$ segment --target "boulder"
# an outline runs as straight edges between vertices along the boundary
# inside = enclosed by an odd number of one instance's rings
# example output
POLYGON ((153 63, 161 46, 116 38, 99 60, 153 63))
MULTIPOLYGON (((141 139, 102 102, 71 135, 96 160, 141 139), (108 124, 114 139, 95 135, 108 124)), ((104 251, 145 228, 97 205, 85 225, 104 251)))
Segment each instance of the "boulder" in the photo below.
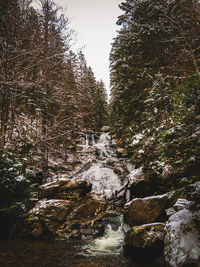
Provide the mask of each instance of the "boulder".
POLYGON ((70 220, 80 220, 84 221, 90 219, 94 219, 94 217, 98 215, 100 213, 104 211, 105 211, 106 207, 106 202, 89 198, 88 200, 87 200, 75 209, 73 211, 70 216, 70 220))
POLYGON ((177 200, 173 207, 175 211, 179 211, 184 209, 187 208, 185 209, 189 208, 192 204, 192 202, 185 199, 180 198, 178 199, 177 200))
POLYGON ((125 254, 135 259, 136 260, 144 261, 148 261, 162 256, 163 251, 164 247, 164 230, 165 224, 161 223, 154 223, 150 224, 147 224, 139 226, 135 226, 130 229, 127 233, 125 237, 124 244, 124 250, 125 254))
POLYGON ((142 166, 141 168, 134 169, 130 172, 129 177, 128 176, 130 182, 129 184, 129 188, 131 196, 138 197, 145 197, 151 195, 155 192, 158 187, 158 180, 157 175, 150 173, 146 172, 144 174, 142 166))
POLYGON ((31 229, 31 233, 34 237, 38 237, 42 235, 46 230, 54 234, 56 228, 60 223, 64 221, 69 214, 71 210, 71 202, 67 200, 55 199, 52 199, 48 200, 41 200, 36 203, 35 207, 30 210, 29 212, 29 216, 27 220, 29 225, 31 229))
POLYGON ((71 199, 78 198, 87 194, 91 189, 91 185, 90 185, 85 181, 73 181, 69 179, 57 179, 59 180, 49 183, 45 184, 41 186, 40 187, 40 197, 45 198, 67 199, 71 199))
MULTIPOLYGON (((164 210, 169 207, 168 206, 170 201, 170 197, 169 194, 163 194, 165 195, 160 195, 143 198, 136 198, 131 201, 131 202, 127 203, 125 207, 124 218, 125 222, 129 224, 131 226, 138 225, 155 222, 156 221, 165 214, 164 210)), ((164 218, 165 220, 165 215, 164 218)))
POLYGON ((165 246, 164 253, 166 262, 172 267, 187 266, 193 266, 199 267, 200 263, 200 242, 199 238, 200 234, 196 226, 194 221, 192 212, 187 209, 182 209, 170 217, 167 225, 166 226, 165 246))
POLYGON ((98 236, 104 232, 105 227, 103 218, 107 215, 109 216, 110 212, 106 202, 92 199, 92 198, 85 197, 78 200, 74 201, 59 199, 41 200, 36 203, 35 207, 30 210, 28 215, 27 221, 29 229, 28 230, 34 238, 39 238, 43 237, 48 238, 56 237, 60 239, 76 238, 83 239, 88 238, 92 238, 98 236))
POLYGON ((72 211, 65 222, 57 229, 57 233, 59 237, 64 238, 83 238, 83 240, 86 236, 93 237, 97 235, 97 236, 104 231, 104 226, 101 225, 101 223, 98 223, 103 216, 105 216, 106 212, 107 206, 106 202, 102 201, 96 200, 89 198, 89 199, 85 201, 72 210, 72 211))

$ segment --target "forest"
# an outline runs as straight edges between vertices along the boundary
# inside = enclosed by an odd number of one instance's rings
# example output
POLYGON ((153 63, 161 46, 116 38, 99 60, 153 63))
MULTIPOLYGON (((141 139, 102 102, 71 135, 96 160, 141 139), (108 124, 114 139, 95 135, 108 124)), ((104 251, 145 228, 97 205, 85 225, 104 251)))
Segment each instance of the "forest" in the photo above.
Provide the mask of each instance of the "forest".
POLYGON ((63 9, 52 0, 38 0, 40 9, 36 9, 31 1, 19 0, 1 0, 0 7, 0 255, 0 266, 8 266, 7 256, 12 254, 12 261, 16 266, 121 267, 162 267, 200 266, 200 208, 200 8, 199 0, 123 0, 119 6, 122 12, 117 21, 118 31, 113 41, 110 53, 110 79, 111 93, 109 98, 102 80, 98 81, 82 50, 74 52, 73 46, 76 36, 63 9), (78 246, 76 242, 81 246, 82 258, 75 253, 78 246), (20 254, 20 247, 26 247, 24 255, 20 254), (54 244, 55 240, 71 242, 54 244), (32 248, 32 259, 29 255, 28 247, 32 248))

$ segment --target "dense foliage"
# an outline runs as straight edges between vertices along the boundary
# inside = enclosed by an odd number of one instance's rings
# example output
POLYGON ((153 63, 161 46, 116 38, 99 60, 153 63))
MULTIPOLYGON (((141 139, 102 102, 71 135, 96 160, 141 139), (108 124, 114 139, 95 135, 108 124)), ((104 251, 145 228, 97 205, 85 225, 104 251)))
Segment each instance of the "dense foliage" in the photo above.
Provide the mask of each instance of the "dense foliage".
POLYGON ((26 172, 26 166, 27 160, 24 158, 19 158, 19 156, 10 151, 5 151, 1 150, 0 153, 0 205, 0 234, 1 238, 7 238, 12 236, 16 226, 16 222, 20 223, 26 215, 26 208, 28 200, 30 193, 30 182, 28 179, 28 175, 26 172))
POLYGON ((20 160, 17 156, 10 152, 2 151, 0 151, 0 167, 1 165, 0 174, 0 200, 1 204, 6 203, 10 201, 13 202, 13 201, 22 200, 28 196, 29 188, 29 182, 27 178, 27 175, 25 171, 26 165, 26 159, 20 160))
POLYGON ((117 22, 121 27, 113 44, 111 54, 111 78, 112 90, 110 107, 111 111, 110 119, 113 127, 122 143, 138 166, 144 165, 158 173, 164 173, 164 168, 168 167, 168 171, 179 168, 179 173, 190 169, 193 175, 198 175, 200 145, 199 141, 200 103, 200 78, 199 73, 200 59, 199 55, 200 31, 199 19, 200 11, 199 1, 193 0, 175 1, 133 0, 126 0, 119 5, 123 12, 117 22))

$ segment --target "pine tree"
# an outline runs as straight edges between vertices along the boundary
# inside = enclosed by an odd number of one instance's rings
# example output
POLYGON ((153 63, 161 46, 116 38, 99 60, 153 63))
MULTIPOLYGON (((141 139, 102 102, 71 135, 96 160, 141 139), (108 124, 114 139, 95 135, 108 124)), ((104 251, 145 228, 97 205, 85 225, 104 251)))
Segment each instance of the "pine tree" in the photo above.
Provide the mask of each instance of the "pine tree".
MULTIPOLYGON (((112 123, 120 138, 128 130, 130 126, 134 128, 136 132, 143 127, 143 115, 147 112, 146 105, 151 96, 158 89, 160 95, 165 94, 165 100, 168 96, 168 103, 172 103, 172 93, 174 88, 181 83, 186 74, 191 74, 195 73, 199 77, 198 49, 199 23, 198 25, 199 4, 197 0, 189 1, 162 1, 148 0, 144 1, 138 0, 126 0, 120 6, 124 13, 119 17, 118 24, 121 28, 113 44, 111 54, 111 83, 112 87, 111 96, 111 105, 112 123), (155 87, 159 74, 163 75, 163 79, 169 84, 170 90, 163 90, 161 83, 159 88, 155 87)), ((169 111, 165 109, 165 114, 169 111)), ((153 115, 149 112, 149 116, 153 115)))

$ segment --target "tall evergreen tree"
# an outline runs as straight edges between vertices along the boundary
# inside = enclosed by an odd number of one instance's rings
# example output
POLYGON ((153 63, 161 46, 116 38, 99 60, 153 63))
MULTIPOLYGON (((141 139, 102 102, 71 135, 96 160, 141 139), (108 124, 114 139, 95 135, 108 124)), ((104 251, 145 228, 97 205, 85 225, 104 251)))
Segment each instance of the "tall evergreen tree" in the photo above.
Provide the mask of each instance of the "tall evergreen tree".
MULTIPOLYGON (((111 100, 112 120, 115 128, 120 137, 131 127, 135 128, 136 133, 138 126, 142 125, 143 116, 146 111, 145 100, 154 94, 151 91, 152 85, 155 90, 155 81, 160 73, 166 77, 166 83, 170 83, 172 89, 180 83, 187 73, 189 75, 194 73, 198 76, 199 71, 198 60, 198 43, 199 27, 198 23, 199 5, 197 0, 189 1, 161 1, 147 0, 143 1, 139 0, 126 0, 120 6, 124 13, 119 18, 118 23, 121 27, 120 31, 113 44, 111 54, 111 83, 112 87, 111 100)), ((158 90, 162 91, 164 87, 161 84, 158 90)), ((173 89, 168 94, 172 94, 173 89)), ((165 93, 160 92, 160 96, 165 93)))

